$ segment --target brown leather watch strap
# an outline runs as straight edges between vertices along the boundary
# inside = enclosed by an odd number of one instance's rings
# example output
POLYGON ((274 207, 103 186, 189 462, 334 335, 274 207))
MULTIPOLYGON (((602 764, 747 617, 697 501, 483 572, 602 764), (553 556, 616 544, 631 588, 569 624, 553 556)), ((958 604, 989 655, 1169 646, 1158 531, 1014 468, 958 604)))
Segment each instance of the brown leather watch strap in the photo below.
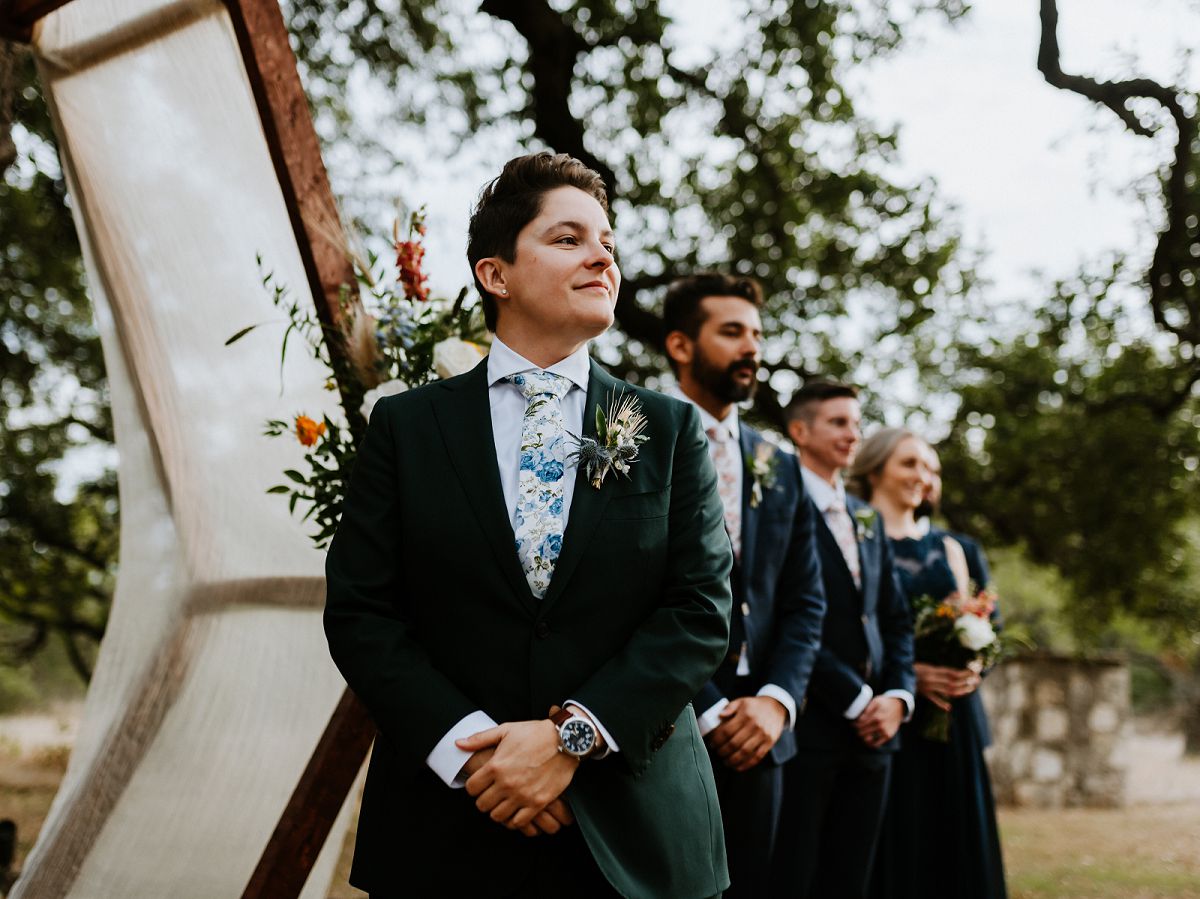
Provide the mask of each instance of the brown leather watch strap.
POLYGON ((561 727, 569 718, 580 717, 570 710, 563 707, 548 718, 557 727, 561 727))

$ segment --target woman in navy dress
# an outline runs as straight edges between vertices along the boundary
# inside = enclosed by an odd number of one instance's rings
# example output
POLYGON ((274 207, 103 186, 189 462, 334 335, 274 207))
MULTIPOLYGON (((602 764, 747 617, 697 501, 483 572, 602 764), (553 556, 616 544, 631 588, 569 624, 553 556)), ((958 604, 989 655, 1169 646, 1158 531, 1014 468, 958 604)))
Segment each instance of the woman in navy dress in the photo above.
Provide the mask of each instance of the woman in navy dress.
MULTIPOLYGON (((990 780, 982 752, 989 738, 982 706, 975 692, 981 680, 976 672, 921 663, 919 652, 915 666, 918 691, 914 716, 901 730, 901 748, 894 759, 890 795, 872 884, 875 899, 1006 899, 1006 888, 990 780), (951 712, 948 743, 923 738, 921 729, 933 706, 951 712)), ((970 581, 964 547, 943 531, 920 527, 915 515, 933 481, 929 445, 907 430, 886 427, 865 441, 852 472, 852 484, 879 512, 893 549, 897 573, 908 596, 928 595, 940 599, 956 591, 966 594, 970 581)))

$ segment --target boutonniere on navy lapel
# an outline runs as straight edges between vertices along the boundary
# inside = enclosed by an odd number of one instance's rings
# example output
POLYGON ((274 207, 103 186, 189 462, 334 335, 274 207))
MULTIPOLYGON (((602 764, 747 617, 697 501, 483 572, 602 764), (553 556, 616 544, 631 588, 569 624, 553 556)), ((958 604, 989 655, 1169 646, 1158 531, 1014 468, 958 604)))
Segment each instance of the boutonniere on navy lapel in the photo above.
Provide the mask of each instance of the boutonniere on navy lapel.
POLYGON ((871 507, 855 509, 853 515, 856 534, 856 538, 859 542, 875 538, 875 530, 879 517, 878 511, 871 507))
POLYGON ((568 458, 575 461, 583 468, 593 488, 598 490, 610 471, 629 477, 629 466, 637 460, 640 446, 650 438, 642 433, 648 423, 636 397, 622 392, 614 397, 610 394, 607 413, 598 403, 595 415, 596 437, 573 437, 578 447, 568 458))
POLYGON ((756 508, 762 502, 765 490, 773 489, 776 485, 778 474, 777 470, 778 460, 774 445, 764 440, 758 444, 753 455, 747 454, 746 459, 746 467, 751 480, 750 508, 756 508))

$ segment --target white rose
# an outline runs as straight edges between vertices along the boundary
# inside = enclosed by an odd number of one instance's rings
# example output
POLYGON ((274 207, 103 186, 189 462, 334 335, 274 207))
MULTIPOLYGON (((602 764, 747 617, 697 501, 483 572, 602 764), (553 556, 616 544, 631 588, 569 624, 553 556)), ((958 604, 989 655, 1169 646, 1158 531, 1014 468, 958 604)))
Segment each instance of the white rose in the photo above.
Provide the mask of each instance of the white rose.
POLYGON ((363 416, 369 420, 370 416, 375 404, 384 397, 401 393, 408 389, 408 385, 400 380, 389 380, 366 392, 360 410, 363 416))
POLYGON ((979 651, 991 644, 996 638, 995 632, 988 621, 975 615, 967 614, 958 619, 955 623, 955 630, 962 645, 973 651, 979 651))
POLYGON ((475 367, 486 354, 481 346, 453 337, 442 341, 435 345, 433 353, 433 364, 439 378, 446 379, 466 372, 475 367))

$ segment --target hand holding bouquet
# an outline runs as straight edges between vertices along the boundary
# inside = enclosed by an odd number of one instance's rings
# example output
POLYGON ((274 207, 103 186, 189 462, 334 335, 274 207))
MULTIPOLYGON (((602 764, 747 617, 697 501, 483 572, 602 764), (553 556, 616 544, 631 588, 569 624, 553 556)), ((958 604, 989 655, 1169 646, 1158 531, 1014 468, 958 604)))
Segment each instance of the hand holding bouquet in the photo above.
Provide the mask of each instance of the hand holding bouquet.
MULTIPOLYGON (((914 642, 916 658, 924 663, 960 670, 970 670, 978 674, 995 663, 1003 653, 1003 643, 990 621, 996 605, 996 594, 984 589, 972 596, 964 596, 956 592, 939 601, 927 595, 914 598, 914 642)), ((950 709, 930 707, 922 729, 922 736, 942 742, 949 742, 950 709)))

